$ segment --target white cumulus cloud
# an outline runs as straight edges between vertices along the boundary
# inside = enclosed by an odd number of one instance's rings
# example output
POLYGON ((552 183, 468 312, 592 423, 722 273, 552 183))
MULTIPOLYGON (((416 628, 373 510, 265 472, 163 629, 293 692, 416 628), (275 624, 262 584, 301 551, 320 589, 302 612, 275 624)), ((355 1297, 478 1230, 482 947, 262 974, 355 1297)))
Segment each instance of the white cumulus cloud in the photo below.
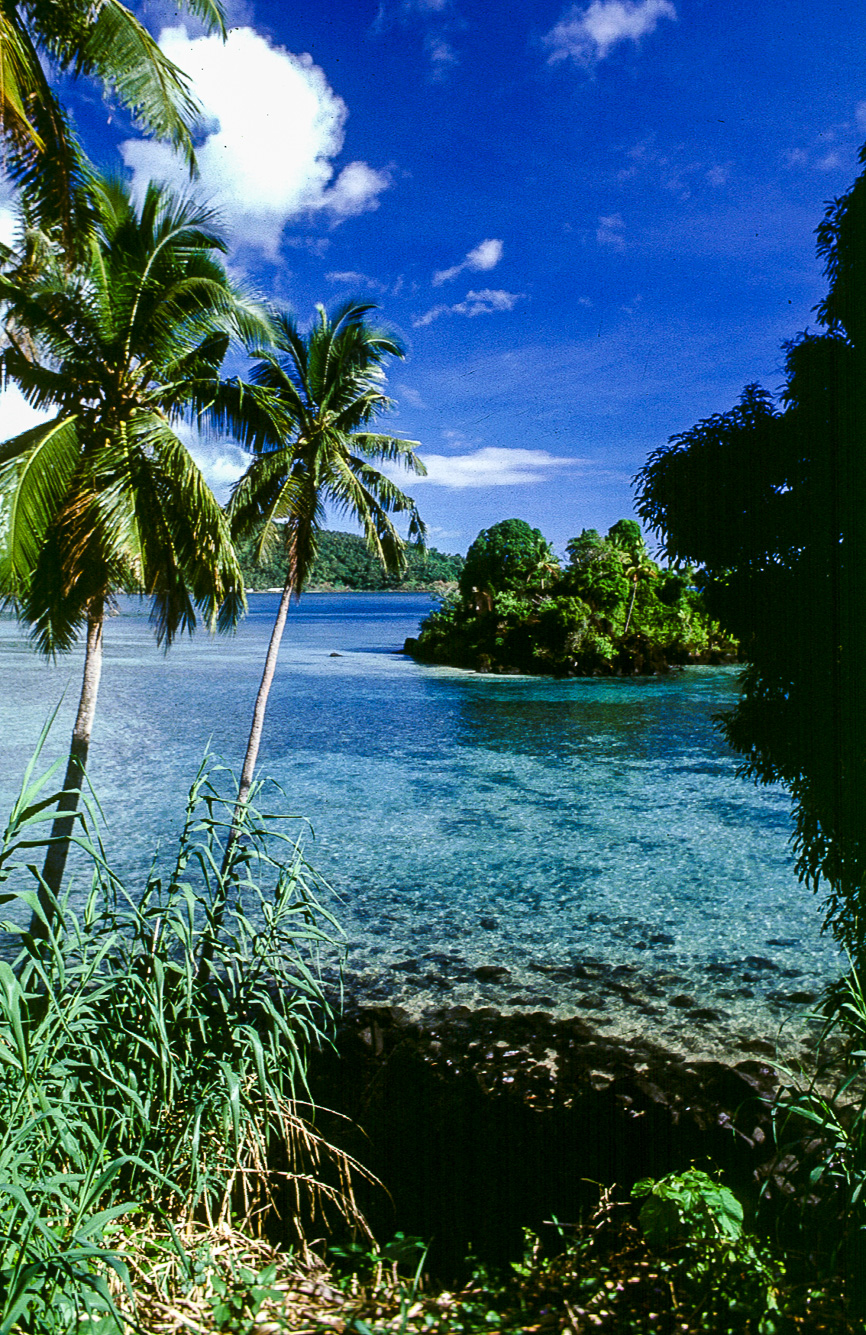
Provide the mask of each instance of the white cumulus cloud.
POLYGON ((457 489, 528 485, 546 481, 552 472, 571 467, 583 462, 577 459, 553 456, 547 451, 492 446, 480 448, 470 453, 457 455, 424 454, 423 459, 427 469, 426 477, 413 479, 413 488, 424 483, 457 489))
POLYGON ((438 286, 452 279, 467 269, 474 271, 488 271, 494 268, 501 260, 503 253, 503 242, 498 239, 485 239, 476 247, 468 252, 462 262, 452 267, 435 273, 432 280, 433 286, 438 286))
POLYGON ((429 325, 443 314, 462 314, 471 318, 481 314, 512 310, 518 301, 524 299, 525 294, 496 290, 485 289, 478 291, 469 291, 464 301, 450 305, 444 304, 433 307, 422 315, 413 319, 413 326, 417 328, 429 325))
MULTIPOLYGON (((183 25, 162 30, 160 48, 187 73, 203 111, 203 139, 197 150, 200 174, 196 192, 213 204, 237 240, 275 256, 288 219, 321 212, 336 222, 377 207, 379 194, 390 184, 388 174, 359 161, 348 163, 336 177, 333 161, 342 150, 348 109, 309 55, 296 55, 272 44, 250 27, 233 28, 224 44, 217 36, 189 37, 183 25)), ((136 139, 124 141, 120 149, 139 189, 151 178, 188 189, 186 168, 167 145, 136 139)))
POLYGON ((5 205, 0 205, 0 244, 12 246, 17 239, 18 219, 13 209, 5 205))
POLYGON ((556 63, 571 58, 582 65, 605 58, 616 44, 628 40, 638 42, 640 38, 653 32, 661 18, 677 20, 676 10, 671 0, 593 0, 587 8, 571 7, 543 40, 550 50, 549 63, 556 63))

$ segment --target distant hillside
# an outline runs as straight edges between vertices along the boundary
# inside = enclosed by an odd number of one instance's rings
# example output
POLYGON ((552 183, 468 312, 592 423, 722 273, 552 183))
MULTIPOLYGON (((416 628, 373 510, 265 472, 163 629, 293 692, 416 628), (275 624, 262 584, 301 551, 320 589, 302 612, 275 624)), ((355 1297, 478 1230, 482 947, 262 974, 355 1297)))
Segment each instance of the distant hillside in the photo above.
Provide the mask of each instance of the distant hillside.
MULTIPOLYGON (((325 530, 319 535, 317 556, 307 586, 308 590, 327 589, 362 591, 394 590, 419 591, 457 582, 463 566, 463 556, 446 554, 431 548, 424 550, 407 547, 407 569, 402 578, 386 575, 377 559, 369 552, 361 536, 343 532, 325 530)), ((252 558, 250 542, 239 546, 238 550, 246 586, 252 590, 282 587, 285 577, 285 561, 279 549, 268 563, 259 566, 252 558)))

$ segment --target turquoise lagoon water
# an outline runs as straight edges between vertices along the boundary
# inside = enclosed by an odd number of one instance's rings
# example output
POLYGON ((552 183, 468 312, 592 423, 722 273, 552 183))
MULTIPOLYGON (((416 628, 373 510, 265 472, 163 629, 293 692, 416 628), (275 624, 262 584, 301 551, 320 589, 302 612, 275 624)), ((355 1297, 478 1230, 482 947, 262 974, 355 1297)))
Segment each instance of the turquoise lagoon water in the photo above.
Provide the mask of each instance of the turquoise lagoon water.
MULTIPOLYGON (((291 809, 313 823, 306 854, 340 896, 336 911, 349 937, 348 985, 363 999, 397 1001, 411 1010, 465 1004, 582 1015, 596 1026, 633 1029, 663 1042, 705 1048, 774 1035, 840 967, 838 953, 820 930, 819 907, 792 871, 790 803, 782 790, 756 788, 735 776, 736 762, 713 726, 712 716, 737 698, 736 669, 692 669, 656 680, 558 680, 487 676, 417 665, 398 651, 430 604, 415 595, 307 595, 290 616, 259 763, 287 792, 291 809)), ((91 778, 110 820, 105 837, 116 864, 133 878, 149 863, 157 839, 168 845, 189 783, 207 745, 233 765, 239 764, 277 597, 254 594, 249 616, 235 636, 186 640, 164 655, 154 646, 145 608, 130 599, 107 627, 104 671, 91 759, 91 778)), ((66 689, 53 739, 54 754, 62 750, 77 699, 80 655, 49 666, 36 659, 14 621, 0 621, 0 676, 6 748, 0 798, 7 807, 39 726, 66 689)))

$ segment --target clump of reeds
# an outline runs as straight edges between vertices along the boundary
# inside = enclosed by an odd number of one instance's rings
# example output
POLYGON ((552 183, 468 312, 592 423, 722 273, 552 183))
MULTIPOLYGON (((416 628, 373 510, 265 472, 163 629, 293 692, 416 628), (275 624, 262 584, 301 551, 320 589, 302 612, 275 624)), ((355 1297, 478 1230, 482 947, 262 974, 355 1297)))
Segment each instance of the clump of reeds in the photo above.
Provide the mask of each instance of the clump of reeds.
MULTIPOLYGON (((166 871, 155 862, 137 894, 110 871, 100 845, 82 820, 77 840, 88 856, 93 878, 83 908, 74 912, 68 895, 55 904, 42 942, 13 920, 0 924, 0 1335, 15 1330, 66 1332, 89 1316, 91 1329, 120 1329, 134 1305, 129 1269, 118 1236, 159 1226, 182 1257, 191 1228, 238 1226, 251 1236, 279 1193, 284 1235, 303 1239, 302 1213, 333 1206, 361 1225, 352 1193, 350 1160, 319 1137, 306 1088, 307 1052, 326 1038, 332 1019, 321 979, 321 955, 337 950, 340 929, 322 900, 323 885, 304 858, 300 845, 248 804, 240 837, 223 864, 234 801, 218 793, 215 767, 206 760, 192 785, 175 853, 166 871), (318 1174, 322 1159, 328 1160, 327 1182, 318 1174)), ((35 775, 44 734, 0 843, 0 902, 15 914, 38 912, 38 873, 30 863, 57 794, 49 792, 54 772, 35 775)))

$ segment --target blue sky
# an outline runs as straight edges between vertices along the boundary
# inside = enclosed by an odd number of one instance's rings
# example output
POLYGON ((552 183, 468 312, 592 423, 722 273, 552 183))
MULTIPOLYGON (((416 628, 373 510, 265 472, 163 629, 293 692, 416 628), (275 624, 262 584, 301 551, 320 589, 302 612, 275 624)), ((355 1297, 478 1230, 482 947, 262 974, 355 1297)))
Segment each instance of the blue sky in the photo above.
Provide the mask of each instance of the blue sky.
MULTIPOLYGON (((407 480, 438 548, 464 551, 479 529, 514 514, 538 525, 559 549, 584 526, 602 529, 632 512, 632 477, 651 450, 703 417, 731 406, 748 380, 776 389, 781 381, 781 341, 807 326, 825 285, 814 252, 814 233, 826 201, 851 185, 866 132, 866 8, 837 0, 778 0, 770 6, 731 0, 533 0, 484 6, 476 0, 292 0, 243 0, 231 7, 229 43, 204 38, 164 0, 152 0, 141 11, 166 50, 187 70, 204 108, 199 189, 219 210, 231 241, 233 269, 306 321, 316 303, 368 296, 406 340, 409 356, 389 374, 397 407, 388 428, 420 442, 430 478, 407 480)), ((64 88, 91 151, 106 168, 165 178, 179 171, 164 147, 143 142, 90 88, 64 88)), ((198 446, 206 473, 222 494, 243 460, 230 441, 198 446)))

